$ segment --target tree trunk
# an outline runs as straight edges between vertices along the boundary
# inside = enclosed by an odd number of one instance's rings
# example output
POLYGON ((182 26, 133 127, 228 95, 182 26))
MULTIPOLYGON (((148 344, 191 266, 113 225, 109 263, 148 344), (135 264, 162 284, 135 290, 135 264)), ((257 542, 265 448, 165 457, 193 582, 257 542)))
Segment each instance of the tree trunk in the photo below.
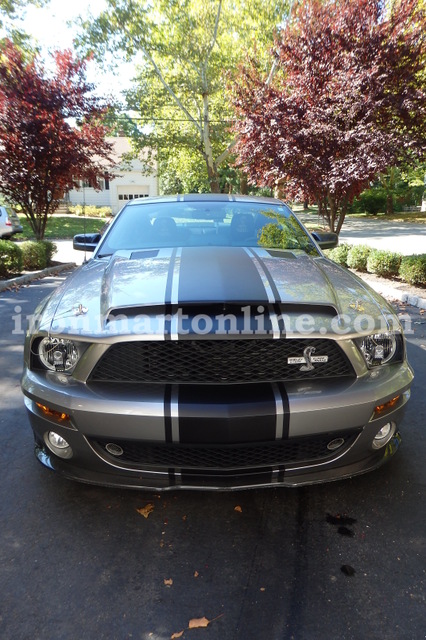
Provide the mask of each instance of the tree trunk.
POLYGON ((202 138, 203 154, 206 162, 209 182, 210 184, 210 189, 212 193, 220 193, 220 187, 217 166, 213 157, 213 151, 210 136, 209 111, 209 96, 207 90, 203 95, 203 121, 202 138))
POLYGON ((26 206, 28 207, 23 208, 23 212, 27 219, 34 234, 36 242, 43 240, 45 231, 46 219, 43 226, 43 218, 40 217, 32 210, 30 205, 26 206))
POLYGON ((388 193, 386 197, 386 214, 392 214, 394 213, 393 202, 393 198, 391 193, 388 193))
POLYGON ((344 222, 347 211, 347 199, 345 199, 342 204, 338 221, 337 227, 335 232, 339 235, 344 222))
POLYGON ((281 178, 282 179, 277 180, 274 187, 274 197, 279 199, 283 199, 284 197, 284 193, 283 186, 285 182, 285 180, 281 178))
POLYGON ((240 193, 243 195, 247 195, 248 193, 248 187, 247 174, 243 172, 239 175, 241 175, 240 180, 240 193))
POLYGON ((323 219, 324 222, 327 222, 330 231, 332 231, 332 222, 328 208, 326 199, 321 197, 317 197, 318 207, 318 212, 319 216, 323 219))
POLYGON ((210 189, 211 193, 220 193, 220 187, 219 178, 218 174, 217 169, 213 164, 212 168, 207 161, 207 164, 208 178, 210 185, 210 189))

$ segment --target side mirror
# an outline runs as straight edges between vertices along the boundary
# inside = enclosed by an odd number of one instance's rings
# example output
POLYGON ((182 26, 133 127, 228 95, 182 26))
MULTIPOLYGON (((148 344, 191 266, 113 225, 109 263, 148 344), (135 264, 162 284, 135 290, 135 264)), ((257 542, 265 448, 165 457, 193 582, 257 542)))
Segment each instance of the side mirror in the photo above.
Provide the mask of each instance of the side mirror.
POLYGON ((83 234, 75 235, 73 239, 73 249, 81 251, 93 252, 96 248, 101 238, 101 234, 99 232, 94 234, 83 234))
POLYGON ((311 233, 311 234, 321 249, 331 249, 337 246, 339 242, 338 234, 331 232, 319 232, 315 231, 311 233))

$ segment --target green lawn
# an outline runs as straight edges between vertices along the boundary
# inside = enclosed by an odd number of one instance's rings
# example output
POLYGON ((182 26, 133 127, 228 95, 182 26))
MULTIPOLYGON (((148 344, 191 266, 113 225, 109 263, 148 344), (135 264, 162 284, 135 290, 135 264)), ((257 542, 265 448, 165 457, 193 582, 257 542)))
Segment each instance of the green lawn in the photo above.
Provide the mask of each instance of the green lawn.
MULTIPOLYGON (((79 216, 67 215, 54 215, 48 219, 46 228, 45 239, 53 240, 58 239, 72 239, 74 235, 81 233, 94 233, 100 231, 105 224, 107 219, 103 218, 84 218, 79 216)), ((19 216, 23 229, 23 233, 15 236, 16 239, 25 239, 34 240, 34 234, 27 219, 24 215, 20 214, 19 216)))

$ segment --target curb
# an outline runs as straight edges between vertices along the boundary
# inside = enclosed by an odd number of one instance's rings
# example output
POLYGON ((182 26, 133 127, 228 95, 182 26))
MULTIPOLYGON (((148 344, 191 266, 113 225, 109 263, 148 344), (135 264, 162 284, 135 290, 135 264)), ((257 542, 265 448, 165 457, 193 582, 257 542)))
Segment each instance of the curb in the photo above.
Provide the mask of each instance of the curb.
POLYGON ((55 266, 46 268, 40 271, 36 271, 25 275, 1 282, 0 283, 0 292, 8 290, 13 287, 18 287, 22 285, 26 284, 35 280, 41 279, 50 275, 53 274, 59 273, 65 270, 76 267, 76 263, 65 263, 55 266))
MULTIPOLYGON (((421 297, 414 294, 408 290, 401 290, 387 284, 375 282, 365 279, 364 281, 379 294, 386 298, 396 299, 405 304, 422 309, 426 309, 426 298, 421 297)), ((357 272, 357 275, 363 279, 361 274, 357 272)))

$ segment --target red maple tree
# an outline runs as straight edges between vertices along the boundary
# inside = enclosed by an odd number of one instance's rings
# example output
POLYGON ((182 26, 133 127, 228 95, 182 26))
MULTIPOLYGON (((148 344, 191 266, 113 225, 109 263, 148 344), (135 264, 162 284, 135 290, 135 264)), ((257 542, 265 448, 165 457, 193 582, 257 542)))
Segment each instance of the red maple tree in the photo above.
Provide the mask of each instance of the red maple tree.
POLYGON ((275 44, 275 73, 267 82, 253 61, 242 68, 234 86, 234 105, 240 118, 235 128, 238 134, 238 164, 246 171, 251 182, 280 188, 285 197, 318 204, 320 214, 327 220, 330 230, 340 232, 348 205, 380 172, 404 159, 409 162, 418 157, 423 158, 426 148, 426 97, 424 81, 425 42, 426 22, 417 0, 396 0, 387 15, 380 0, 306 0, 297 5, 292 19, 282 30, 275 44))
POLYGON ((111 145, 104 140, 108 130, 102 122, 107 108, 91 92, 93 88, 85 79, 86 61, 75 59, 70 51, 56 52, 54 56, 56 66, 55 73, 47 74, 36 56, 30 60, 11 41, 5 40, 0 51, 0 191, 11 204, 19 205, 29 221, 37 240, 43 239, 48 218, 68 190, 77 184, 77 180, 82 179, 96 183, 99 176, 105 175, 112 164, 110 159, 111 145))

